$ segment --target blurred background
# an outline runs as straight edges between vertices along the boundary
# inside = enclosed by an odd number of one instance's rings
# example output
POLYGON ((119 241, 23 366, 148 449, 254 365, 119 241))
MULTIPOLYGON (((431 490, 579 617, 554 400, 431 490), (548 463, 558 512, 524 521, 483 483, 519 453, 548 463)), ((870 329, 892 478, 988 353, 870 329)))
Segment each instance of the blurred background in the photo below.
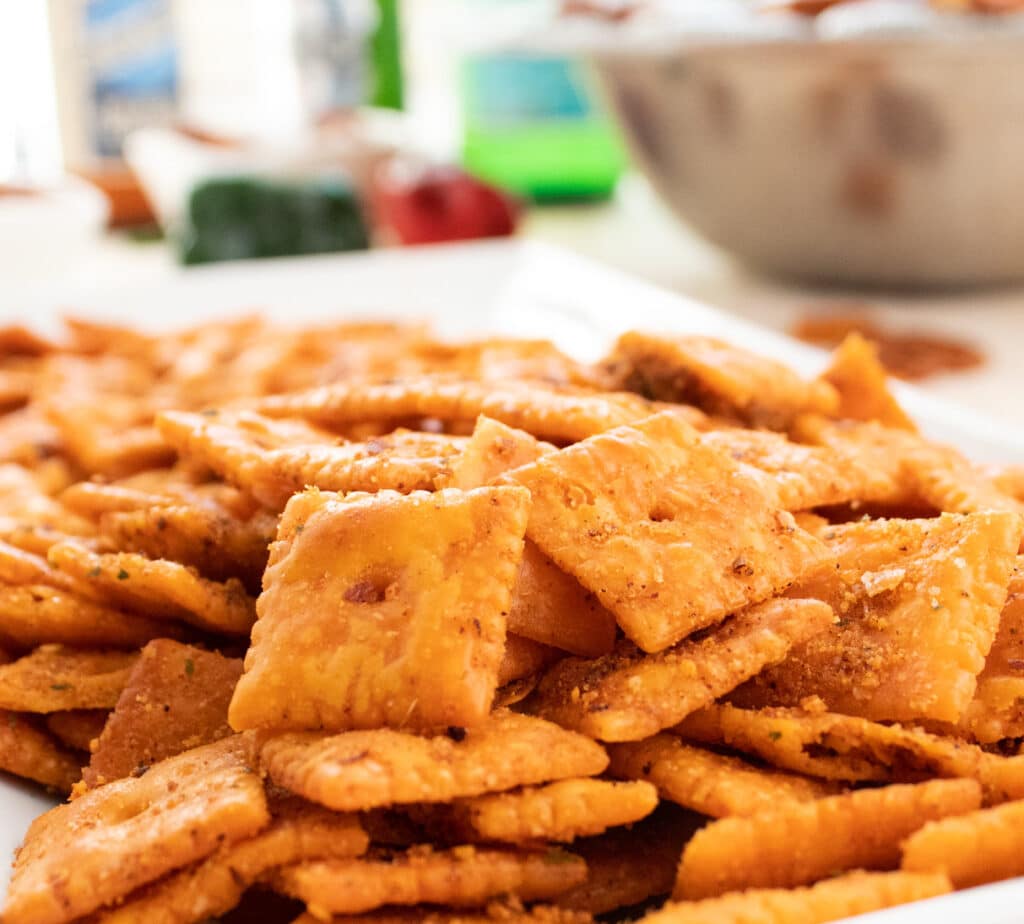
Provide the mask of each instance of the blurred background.
POLYGON ((0 4, 0 315, 37 293, 162 280, 197 264, 513 237, 552 242, 826 347, 855 327, 880 343, 890 368, 908 378, 960 374, 956 388, 999 410, 1010 405, 1006 382, 978 370, 1017 369, 1024 251, 1024 0, 158 0, 36 0, 0 4))

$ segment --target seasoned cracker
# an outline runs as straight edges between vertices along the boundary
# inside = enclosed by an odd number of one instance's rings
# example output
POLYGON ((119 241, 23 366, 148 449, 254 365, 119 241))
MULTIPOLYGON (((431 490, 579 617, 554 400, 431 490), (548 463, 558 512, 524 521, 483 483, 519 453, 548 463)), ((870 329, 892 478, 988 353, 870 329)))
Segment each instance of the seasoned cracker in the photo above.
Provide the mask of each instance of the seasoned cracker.
POLYGON ((980 743, 992 743, 1002 739, 1024 737, 1024 558, 1018 557, 995 639, 986 659, 984 669, 978 677, 976 692, 960 721, 960 728, 980 743))
POLYGON ((580 858, 560 850, 532 853, 461 846, 447 851, 436 851, 428 847, 415 848, 404 854, 376 852, 361 860, 331 860, 306 863, 283 870, 274 877, 275 885, 294 897, 304 900, 313 916, 325 921, 333 914, 357 914, 387 905, 441 904, 451 907, 477 907, 500 895, 509 895, 524 901, 546 900, 556 896, 582 881, 586 875, 586 865, 580 858))
POLYGON ((882 724, 857 717, 817 710, 774 708, 754 710, 737 708, 727 704, 715 704, 689 717, 677 729, 683 737, 752 754, 774 766, 823 779, 851 782, 914 782, 934 777, 965 777, 981 779, 984 754, 980 749, 960 739, 931 734, 919 728, 882 724))
POLYGON ((465 834, 465 839, 524 844, 534 841, 570 842, 580 837, 597 835, 612 827, 633 823, 650 814, 658 804, 657 792, 651 784, 642 782, 618 782, 590 779, 571 779, 502 793, 494 793, 457 801, 451 807, 450 827, 465 834))
POLYGON ((236 635, 247 635, 255 620, 255 603, 238 579, 216 582, 199 577, 192 569, 173 561, 151 559, 132 553, 96 554, 78 543, 64 542, 51 547, 48 554, 50 563, 76 578, 90 581, 96 592, 111 604, 158 618, 179 620, 208 631, 236 635))
POLYGON ((804 382, 787 366, 713 338, 696 336, 661 337, 633 331, 621 336, 614 347, 613 360, 622 363, 625 387, 656 399, 693 404, 711 414, 739 420, 749 425, 781 429, 797 414, 803 412, 833 413, 838 407, 838 397, 831 385, 820 381, 804 382))
POLYGON ((225 581, 232 577, 240 577, 247 589, 258 592, 262 575, 267 563, 270 544, 275 536, 278 517, 270 512, 259 512, 245 519, 219 511, 192 506, 156 506, 143 510, 107 513, 100 518, 99 530, 104 539, 120 550, 140 553, 151 559, 169 559, 194 568, 204 576, 216 581, 225 581))
POLYGON ((110 712, 106 710, 72 710, 47 714, 45 721, 48 730, 63 744, 70 748, 88 753, 92 742, 101 734, 110 712))
POLYGON ((246 668, 231 705, 230 720, 235 729, 287 729, 428 728, 439 725, 475 725, 488 716, 497 682, 512 590, 520 562, 530 496, 523 489, 504 487, 403 495, 391 492, 343 497, 313 490, 296 496, 286 508, 265 578, 246 668))
POLYGON ((0 709, 37 713, 46 713, 78 709, 110 709, 114 706, 138 657, 136 652, 74 649, 58 645, 42 645, 27 655, 0 667, 0 709))
POLYGON ((202 859, 224 844, 254 835, 270 821, 260 780, 245 764, 243 743, 235 737, 180 755, 156 766, 142 777, 123 780, 83 794, 72 802, 54 808, 34 821, 18 854, 3 912, 5 924, 62 924, 89 913, 172 871, 202 859))
POLYGON ((0 585, 0 640, 22 648, 51 643, 88 647, 97 646, 135 649, 151 639, 163 636, 180 637, 184 630, 164 620, 152 619, 137 613, 127 613, 121 610, 51 586, 32 584, 20 586, 0 585))
POLYGON ((877 346, 855 331, 846 337, 833 354, 829 368, 824 372, 822 379, 834 387, 839 397, 839 405, 835 413, 837 417, 865 421, 875 421, 885 426, 916 432, 916 426, 892 394, 888 386, 888 374, 879 359, 877 346))
POLYGON ((671 734, 660 734, 641 742, 613 745, 609 748, 610 772, 621 779, 644 780, 654 783, 660 796, 701 814, 713 817, 748 816, 792 802, 808 802, 839 793, 839 786, 757 766, 741 759, 690 745, 671 734))
POLYGON ((251 838, 227 845, 195 865, 173 873, 129 895, 123 903, 99 913, 93 924, 192 924, 221 916, 236 906, 247 888, 273 870, 303 861, 362 855, 368 846, 368 839, 355 816, 336 813, 292 799, 271 801, 273 819, 265 830, 251 838))
POLYGON ((644 924, 820 924, 942 895, 951 891, 951 884, 945 876, 935 874, 885 873, 853 872, 820 882, 808 888, 790 889, 757 889, 694 902, 673 902, 643 917, 644 924))
POLYGON ((1024 802, 1014 801, 1000 806, 929 823, 910 836, 903 844, 902 868, 907 871, 940 873, 948 876, 957 890, 1024 875, 1024 802))
POLYGON ((898 867, 901 841, 930 821, 976 810, 981 804, 981 787, 973 780, 941 780, 912 785, 898 785, 861 790, 805 803, 791 803, 752 816, 721 819, 700 830, 684 848, 673 898, 695 900, 747 889, 803 886, 853 868, 886 869, 898 867))
POLYGON ((745 473, 726 454, 702 443, 696 430, 672 413, 662 413, 631 426, 622 427, 544 457, 505 476, 530 489, 533 503, 527 534, 552 560, 596 594, 635 643, 648 652, 660 651, 696 630, 719 621, 728 614, 781 591, 826 555, 821 542, 798 528, 790 514, 776 508, 763 482, 745 473), (687 587, 685 599, 677 591, 687 587))
MULTIPOLYGON (((507 898, 502 898, 488 903, 485 911, 432 910, 427 907, 395 908, 353 916, 337 915, 328 918, 329 924, 591 924, 593 918, 587 913, 547 905, 535 904, 526 909, 520 901, 507 898)), ((291 924, 320 924, 325 920, 306 912, 291 924)))
POLYGON ((825 566, 790 592, 827 601, 840 619, 834 627, 795 646, 784 662, 763 672, 739 695, 741 704, 795 706, 806 696, 819 695, 831 710, 878 720, 956 722, 974 697, 976 682, 994 639, 1021 536, 1021 521, 1013 514, 995 512, 924 520, 867 521, 838 527, 824 535, 839 564, 825 566))
POLYGON ((595 594, 584 589, 576 579, 562 570, 543 553, 534 542, 527 540, 513 594, 508 619, 509 631, 540 643, 585 657, 597 657, 610 652, 614 645, 617 628, 614 615, 601 605, 595 594))
POLYGON ((776 494, 776 503, 785 510, 796 512, 816 507, 840 504, 887 496, 891 489, 888 478, 860 461, 856 455, 828 446, 811 446, 793 442, 784 435, 767 431, 730 428, 710 431, 702 435, 702 441, 723 451, 747 470, 761 473, 776 494))
POLYGON ((605 741, 637 741, 679 722, 687 715, 707 705, 770 664, 781 661, 794 644, 826 629, 834 620, 830 607, 815 600, 777 599, 748 608, 700 639, 687 640, 655 655, 645 656, 629 643, 621 643, 615 653, 592 662, 568 657, 551 668, 543 677, 529 704, 531 710, 557 723, 605 741))
POLYGON ((445 435, 400 430, 361 442, 349 442, 300 422, 274 420, 249 412, 231 413, 224 411, 209 416, 179 412, 166 412, 157 419, 161 431, 183 456, 208 466, 273 509, 281 510, 290 496, 308 486, 340 492, 392 490, 408 493, 418 490, 432 490, 436 480, 448 473, 452 458, 462 449, 466 440, 445 435))
POLYGON ((636 394, 605 392, 567 385, 555 385, 538 381, 479 381, 425 376, 381 383, 341 382, 303 393, 270 397, 256 403, 256 410, 270 417, 300 417, 331 428, 368 420, 398 420, 412 418, 430 418, 446 421, 475 420, 482 414, 543 439, 558 443, 576 441, 643 418, 659 408, 636 394))
POLYGON ((552 445, 538 440, 527 432, 509 426, 482 414, 477 420, 472 435, 461 452, 451 460, 449 473, 439 481, 438 487, 452 487, 465 490, 488 485, 505 472, 532 462, 556 448, 552 445))
POLYGON ((35 725, 29 717, 0 709, 0 770, 40 783, 66 794, 81 777, 80 759, 57 744, 51 736, 35 725))
POLYGON ((609 762, 603 749, 593 741, 540 719, 508 712, 496 712, 482 725, 467 729, 453 726, 447 733, 428 738, 387 729, 329 735, 324 733, 291 733, 272 738, 263 744, 259 761, 273 782, 310 800, 340 811, 356 811, 397 804, 448 802, 454 798, 472 796, 561 779, 600 774, 609 762))
POLYGON ((231 734, 227 719, 228 707, 236 684, 242 672, 242 661, 167 639, 159 639, 149 643, 142 651, 130 674, 114 709, 94 746, 90 762, 83 774, 84 781, 92 787, 145 771, 161 760, 202 745, 214 742, 231 734))

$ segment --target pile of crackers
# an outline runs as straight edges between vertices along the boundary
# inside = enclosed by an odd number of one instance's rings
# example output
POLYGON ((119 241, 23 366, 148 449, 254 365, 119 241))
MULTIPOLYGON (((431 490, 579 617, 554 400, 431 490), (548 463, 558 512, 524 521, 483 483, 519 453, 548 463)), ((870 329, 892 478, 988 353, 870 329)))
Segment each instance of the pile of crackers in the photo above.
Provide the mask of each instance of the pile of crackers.
POLYGON ((579 364, 544 341, 440 342, 421 324, 350 324, 298 329, 246 318, 157 337, 124 328, 70 320, 61 343, 13 327, 0 332, 0 768, 69 798, 34 821, 16 858, 2 917, 4 924, 409 921, 577 923, 645 917, 655 924, 815 924, 1024 873, 1024 571, 1024 471, 980 465, 922 437, 891 395, 871 345, 852 335, 816 381, 715 339, 626 333, 599 364, 579 364))

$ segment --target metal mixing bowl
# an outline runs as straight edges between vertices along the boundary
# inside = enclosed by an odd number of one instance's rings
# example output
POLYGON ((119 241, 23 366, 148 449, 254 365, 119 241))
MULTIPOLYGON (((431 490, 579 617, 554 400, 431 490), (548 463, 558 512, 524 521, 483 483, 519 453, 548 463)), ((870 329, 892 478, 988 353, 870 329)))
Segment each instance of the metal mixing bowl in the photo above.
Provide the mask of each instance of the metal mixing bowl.
POLYGON ((923 38, 836 42, 797 41, 639 50, 604 48, 593 55, 636 161, 679 216, 711 240, 755 266, 784 275, 842 282, 934 287, 975 285, 1024 278, 1024 37, 923 38))

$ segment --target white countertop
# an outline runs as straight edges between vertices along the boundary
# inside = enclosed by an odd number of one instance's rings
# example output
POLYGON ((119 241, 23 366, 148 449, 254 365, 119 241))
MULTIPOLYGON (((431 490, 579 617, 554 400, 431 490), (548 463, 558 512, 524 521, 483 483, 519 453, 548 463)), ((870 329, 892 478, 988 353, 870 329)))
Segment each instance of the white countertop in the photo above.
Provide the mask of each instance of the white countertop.
MULTIPOLYGON (((934 295, 907 295, 818 289, 771 280, 748 271, 677 223, 638 177, 628 177, 613 202, 588 205, 547 206, 527 213, 522 235, 562 246, 781 332, 815 303, 869 304, 888 326, 949 333, 977 345, 988 359, 983 369, 938 377, 920 384, 926 391, 1009 424, 1024 428, 1024 369, 1024 288, 934 295)), ((166 247, 107 237, 82 254, 73 266, 43 276, 19 274, 17 267, 5 266, 0 256, 0 271, 5 281, 0 294, 0 317, 19 302, 48 303, 74 309, 74 292, 151 285, 188 271, 177 267, 166 247)))

